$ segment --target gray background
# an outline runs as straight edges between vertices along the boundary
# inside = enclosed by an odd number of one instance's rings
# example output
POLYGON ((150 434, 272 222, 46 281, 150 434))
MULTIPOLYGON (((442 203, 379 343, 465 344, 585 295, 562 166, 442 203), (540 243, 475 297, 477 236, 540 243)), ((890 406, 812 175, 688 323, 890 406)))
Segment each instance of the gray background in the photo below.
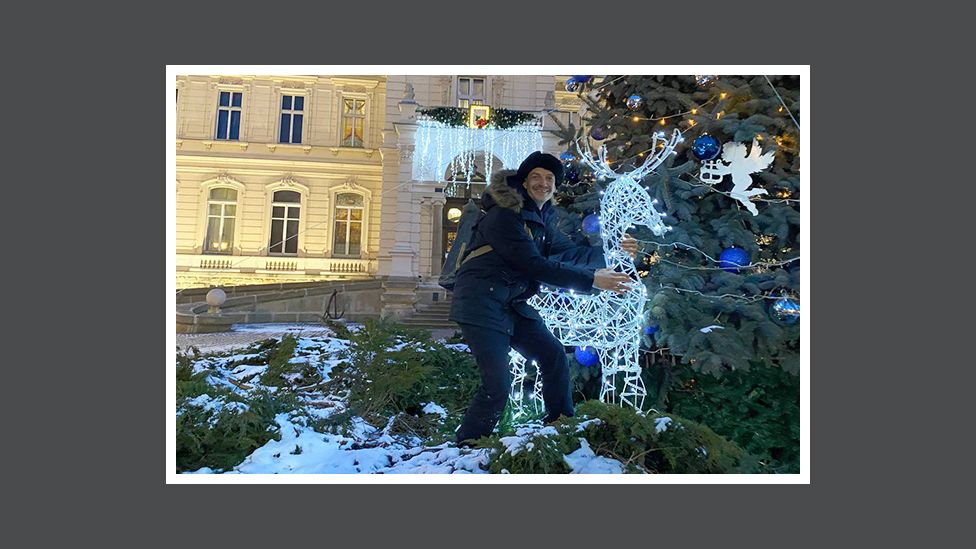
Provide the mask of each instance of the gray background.
POLYGON ((931 322, 940 304, 969 315, 952 290, 962 287, 959 251, 940 255, 935 246, 970 228, 942 226, 964 214, 966 177, 940 178, 932 172, 966 160, 970 138, 951 129, 965 108, 967 69, 938 67, 960 45, 955 23, 886 6, 883 11, 807 9, 771 2, 588 4, 543 8, 520 3, 511 8, 450 3, 370 4, 170 3, 112 8, 86 4, 11 9, 2 39, 12 60, 5 78, 7 161, 18 169, 5 186, 8 272, 6 380, 5 499, 17 508, 5 521, 28 546, 63 546, 90 540, 105 546, 233 546, 313 544, 326 547, 554 545, 564 539, 572 547, 616 545, 631 539, 643 546, 701 547, 719 544, 735 547, 942 545, 962 512, 941 496, 966 457, 959 446, 971 429, 946 438, 936 431, 962 412, 952 391, 965 386, 946 343, 963 334, 965 320, 941 331, 931 322), (166 333, 172 329, 166 309, 165 180, 165 64, 354 64, 608 64, 684 63, 811 64, 811 97, 806 99, 810 184, 802 192, 813 214, 802 252, 811 270, 815 300, 805 303, 805 322, 811 322, 811 486, 711 485, 409 485, 205 486, 165 485, 166 333), (343 22, 388 13, 389 21, 343 22), (940 132, 929 136, 924 125, 935 118, 940 132), (47 203, 41 220, 31 204, 47 203), (909 223, 912 211, 926 227, 909 223))

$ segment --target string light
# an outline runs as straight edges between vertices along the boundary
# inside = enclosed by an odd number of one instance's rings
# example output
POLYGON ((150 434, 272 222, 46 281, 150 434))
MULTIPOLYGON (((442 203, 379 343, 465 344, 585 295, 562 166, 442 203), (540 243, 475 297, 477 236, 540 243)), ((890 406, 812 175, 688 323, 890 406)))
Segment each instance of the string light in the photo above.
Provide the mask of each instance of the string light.
POLYGON ((668 289, 673 290, 679 293, 689 293, 710 299, 735 299, 752 303, 765 300, 777 300, 781 298, 781 295, 766 294, 754 296, 744 296, 737 294, 726 294, 714 295, 706 294, 696 290, 681 288, 673 286, 661 285, 661 289, 668 289))
POLYGON ((488 128, 454 127, 425 117, 418 119, 412 170, 413 180, 440 181, 449 168, 453 179, 458 173, 463 174, 468 183, 475 170, 475 160, 478 153, 483 156, 487 179, 491 175, 493 158, 497 157, 505 166, 517 165, 532 152, 542 149, 542 127, 539 121, 506 129, 488 128))
MULTIPOLYGON (((695 251, 699 253, 709 261, 716 264, 722 264, 721 260, 712 257, 705 252, 694 246, 683 242, 663 243, 650 240, 634 239, 641 243, 648 244, 658 247, 667 247, 676 248, 681 247, 682 249, 695 251)), ((775 262, 754 262, 747 265, 735 265, 740 269, 745 269, 762 266, 767 267, 779 267, 800 260, 800 255, 786 260, 775 262)), ((662 258, 658 258, 659 261, 667 263, 683 268, 691 270, 724 270, 724 267, 705 267, 681 265, 662 258)), ((648 252, 640 252, 646 254, 648 252)))
MULTIPOLYGON (((630 291, 620 294, 604 290, 592 295, 557 291, 544 287, 527 302, 538 311, 548 327, 564 345, 588 346, 598 348, 602 369, 601 400, 641 409, 646 393, 638 360, 640 345, 640 330, 648 292, 643 284, 635 283, 630 291), (617 395, 616 380, 622 376, 622 390, 617 395)), ((639 276, 633 258, 619 247, 625 231, 636 225, 647 225, 655 235, 661 236, 671 229, 662 221, 667 215, 656 208, 657 200, 652 199, 639 182, 672 154, 682 135, 676 129, 668 140, 662 131, 653 135, 652 149, 662 140, 667 144, 645 160, 638 168, 623 174, 613 172, 606 159, 606 146, 600 146, 598 161, 577 142, 579 156, 598 176, 610 181, 600 200, 600 219, 604 256, 607 268, 626 273, 636 280, 639 276)), ((510 353, 513 379, 512 397, 521 397, 525 377, 523 357, 510 353)), ((525 404, 515 403, 512 410, 517 414, 524 411, 525 404)))

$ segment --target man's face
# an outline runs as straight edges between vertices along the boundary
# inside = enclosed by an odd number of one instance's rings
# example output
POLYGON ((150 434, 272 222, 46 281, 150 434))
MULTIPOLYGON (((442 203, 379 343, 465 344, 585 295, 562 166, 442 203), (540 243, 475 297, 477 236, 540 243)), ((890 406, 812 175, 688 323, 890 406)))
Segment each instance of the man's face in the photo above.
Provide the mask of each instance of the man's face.
POLYGON ((553 172, 540 167, 536 167, 527 175, 523 184, 530 198, 531 198, 540 205, 553 197, 555 190, 555 177, 553 172))

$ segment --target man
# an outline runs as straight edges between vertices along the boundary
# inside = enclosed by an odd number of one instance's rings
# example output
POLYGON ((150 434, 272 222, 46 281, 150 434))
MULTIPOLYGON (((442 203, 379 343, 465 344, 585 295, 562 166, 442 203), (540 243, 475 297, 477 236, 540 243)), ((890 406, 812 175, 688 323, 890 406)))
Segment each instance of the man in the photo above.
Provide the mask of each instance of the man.
MULTIPOLYGON (((633 281, 628 275, 606 269, 602 248, 576 245, 557 229, 552 197, 563 176, 563 166, 555 156, 534 151, 522 162, 517 171, 500 171, 494 175, 482 198, 482 208, 485 214, 476 227, 468 253, 457 273, 450 318, 459 324, 464 338, 476 359, 481 375, 481 386, 472 401, 456 434, 457 443, 489 435, 495 427, 505 407, 511 387, 509 349, 514 348, 529 361, 536 361, 543 380, 543 395, 547 413, 546 422, 555 421, 561 415, 574 416, 567 358, 562 344, 548 329, 537 311, 525 302, 538 291, 540 283, 582 291, 594 288, 624 293, 633 281)), ((635 257, 637 242, 627 234, 621 242, 621 248, 635 257)))

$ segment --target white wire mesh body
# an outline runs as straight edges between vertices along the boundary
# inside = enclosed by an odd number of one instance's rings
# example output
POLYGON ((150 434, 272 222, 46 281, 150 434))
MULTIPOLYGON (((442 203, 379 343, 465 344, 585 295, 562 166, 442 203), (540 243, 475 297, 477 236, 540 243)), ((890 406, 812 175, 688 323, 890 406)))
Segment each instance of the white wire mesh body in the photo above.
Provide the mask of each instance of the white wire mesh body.
MULTIPOLYGON (((659 138, 664 145, 640 167, 625 174, 614 174, 606 160, 606 147, 601 147, 598 162, 588 152, 580 151, 582 159, 600 176, 611 180, 600 201, 600 220, 603 249, 607 268, 628 274, 635 280, 632 290, 623 294, 600 290, 594 294, 580 294, 573 291, 555 290, 544 286, 528 303, 538 310, 546 325, 565 346, 588 346, 596 349, 602 371, 600 399, 606 402, 642 409, 646 394, 638 359, 643 314, 647 299, 647 288, 641 283, 633 259, 619 246, 624 234, 634 225, 648 226, 656 236, 660 236, 672 229, 663 222, 665 214, 656 209, 656 202, 639 183, 642 178, 662 163, 682 140, 680 132, 676 130, 670 139, 664 139, 661 133, 655 135, 653 145, 656 150, 659 138)), ((513 379, 512 397, 514 417, 519 420, 529 411, 537 412, 541 394, 540 377, 537 373, 533 391, 526 396, 524 389, 526 375, 525 358, 513 349, 510 353, 513 379)))

